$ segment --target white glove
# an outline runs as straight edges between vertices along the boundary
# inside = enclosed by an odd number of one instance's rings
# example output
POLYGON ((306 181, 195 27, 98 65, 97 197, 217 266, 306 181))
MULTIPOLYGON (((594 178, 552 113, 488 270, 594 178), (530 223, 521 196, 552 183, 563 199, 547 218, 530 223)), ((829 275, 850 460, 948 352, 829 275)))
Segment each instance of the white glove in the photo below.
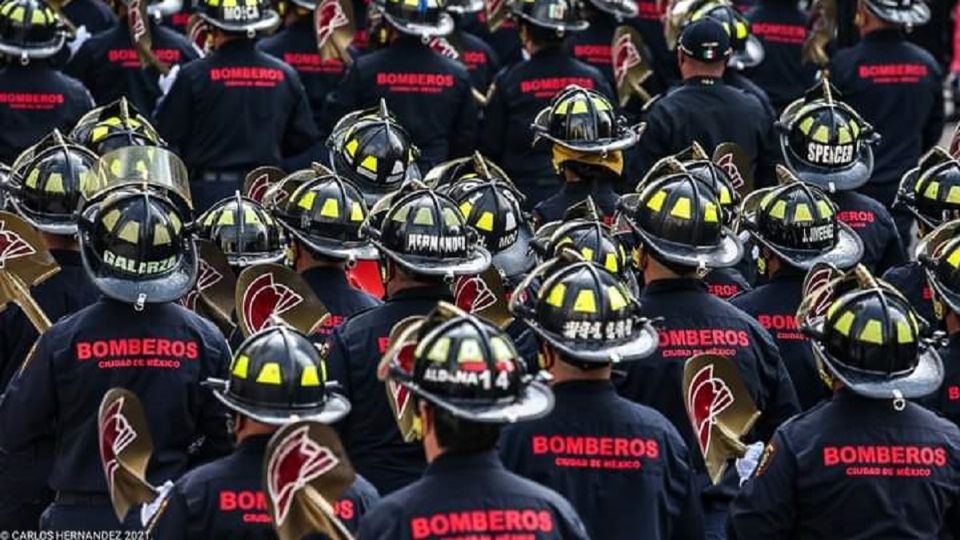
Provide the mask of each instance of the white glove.
POLYGON ((91 36, 90 32, 82 25, 76 29, 74 39, 67 43, 72 56, 76 54, 76 53, 86 40, 90 38, 91 36))
POLYGON ((735 466, 740 479, 739 484, 741 486, 750 478, 757 466, 765 446, 763 442, 756 442, 747 446, 743 457, 736 459, 735 466))
POLYGON ((140 518, 142 527, 147 528, 155 516, 162 508, 164 503, 167 499, 175 484, 169 479, 159 487, 157 496, 153 501, 142 505, 140 509, 140 518))
POLYGON ((162 96, 164 96, 169 92, 175 81, 181 67, 177 64, 172 66, 166 75, 161 74, 158 79, 158 83, 162 96))

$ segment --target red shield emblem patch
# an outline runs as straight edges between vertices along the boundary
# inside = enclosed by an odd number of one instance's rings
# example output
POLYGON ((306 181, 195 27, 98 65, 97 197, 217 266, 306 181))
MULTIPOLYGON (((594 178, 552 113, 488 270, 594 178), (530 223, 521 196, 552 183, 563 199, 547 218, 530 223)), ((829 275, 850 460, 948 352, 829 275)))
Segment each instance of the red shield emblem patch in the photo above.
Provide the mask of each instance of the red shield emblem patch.
POLYGON ((253 280, 244 293, 242 300, 242 308, 251 333, 255 333, 271 325, 271 319, 275 316, 288 311, 303 302, 303 297, 288 286, 281 283, 276 283, 272 274, 266 273, 253 280))
POLYGON ((109 492, 113 493, 115 473, 119 467, 117 456, 137 438, 137 434, 128 420, 122 413, 125 398, 119 398, 108 407, 102 424, 99 438, 101 459, 109 492))
MULTIPOLYGON (((36 250, 16 232, 9 230, 4 230, 0 229, 0 264, 11 259, 30 256, 35 254, 36 250)), ((0 228, 4 225, 1 221, 0 228)))
POLYGON ((612 55, 612 64, 617 86, 621 86, 630 69, 641 64, 641 55, 632 41, 630 33, 624 33, 618 37, 614 44, 612 55))
POLYGON ((277 522, 281 525, 286 520, 296 493, 309 483, 337 466, 340 461, 332 451, 310 439, 308 425, 295 430, 279 443, 267 466, 267 481, 268 495, 275 505, 277 522))
POLYGON ((348 25, 350 22, 338 0, 323 0, 316 8, 316 13, 314 19, 318 47, 322 48, 338 28, 348 25))
POLYGON ((196 311, 196 304, 201 292, 218 283, 223 279, 223 275, 212 266, 202 259, 199 262, 197 281, 195 287, 188 292, 180 301, 182 305, 193 311, 196 311))
POLYGON ((725 154, 716 160, 715 164, 728 175, 735 189, 741 188, 746 183, 739 169, 736 165, 733 158, 733 154, 725 154))
POLYGON ((718 415, 734 403, 734 396, 726 382, 721 379, 714 377, 714 365, 707 365, 696 372, 691 381, 687 397, 688 410, 694 425, 701 451, 705 455, 710 445, 711 437, 711 428, 718 415))
POLYGON ((455 288, 455 302, 457 306, 467 312, 474 313, 484 310, 494 305, 497 300, 496 296, 481 276, 471 276, 458 278, 455 288))

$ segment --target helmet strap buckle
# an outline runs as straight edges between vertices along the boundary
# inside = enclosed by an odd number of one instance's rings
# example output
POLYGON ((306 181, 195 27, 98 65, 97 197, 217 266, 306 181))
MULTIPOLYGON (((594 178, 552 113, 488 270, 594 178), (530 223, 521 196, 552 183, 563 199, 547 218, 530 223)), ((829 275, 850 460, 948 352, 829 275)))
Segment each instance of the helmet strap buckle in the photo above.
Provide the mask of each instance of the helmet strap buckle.
POLYGON ((256 36, 256 30, 252 28, 248 28, 246 31, 246 37, 249 39, 254 39, 256 36))
POLYGON ((23 66, 29 65, 30 59, 26 52, 24 51, 25 52, 21 52, 19 59, 20 64, 23 66))
POLYGON ((901 391, 897 389, 894 389, 893 392, 894 397, 893 402, 893 409, 898 412, 902 412, 906 406, 906 401, 901 391))
POLYGON ((137 312, 141 312, 144 310, 147 297, 146 293, 139 293, 136 301, 134 305, 134 310, 137 312))

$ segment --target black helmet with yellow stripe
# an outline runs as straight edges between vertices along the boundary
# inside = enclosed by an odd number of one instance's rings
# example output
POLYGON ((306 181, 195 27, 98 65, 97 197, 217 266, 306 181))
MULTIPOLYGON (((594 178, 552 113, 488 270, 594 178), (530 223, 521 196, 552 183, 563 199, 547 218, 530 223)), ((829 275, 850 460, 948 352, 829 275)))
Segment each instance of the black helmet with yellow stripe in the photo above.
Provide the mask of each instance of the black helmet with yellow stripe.
POLYGON ((444 10, 445 4, 444 0, 377 0, 371 3, 371 9, 378 10, 390 25, 405 34, 425 37, 444 36, 450 34, 454 28, 453 18, 444 10))
POLYGON ((642 246, 659 260, 668 264, 696 268, 702 270, 735 266, 743 255, 743 246, 735 234, 724 225, 723 208, 714 190, 688 173, 669 175, 649 182, 639 194, 627 194, 620 200, 631 199, 624 217, 642 246))
POLYGON ((97 157, 94 153, 62 136, 57 129, 37 144, 26 151, 30 154, 22 160, 18 159, 18 169, 12 173, 10 186, 11 202, 18 213, 39 230, 54 235, 74 235, 77 230, 76 212, 80 209, 87 197, 97 190, 98 180, 96 173, 97 157))
POLYGON ((418 189, 395 197, 376 228, 369 223, 363 227, 362 232, 381 252, 383 256, 413 275, 444 277, 479 274, 488 268, 491 262, 491 254, 483 247, 477 231, 467 224, 462 212, 450 198, 427 189, 418 189))
POLYGON ((295 421, 306 420, 329 424, 337 422, 350 412, 349 400, 328 388, 326 365, 315 345, 304 334, 285 326, 272 326, 252 335, 239 346, 231 363, 227 380, 208 379, 205 384, 212 388, 214 396, 231 410, 264 424, 279 426, 295 421))
POLYGON ((935 147, 922 158, 917 167, 907 172, 901 181, 895 204, 904 207, 916 217, 922 233, 929 232, 943 223, 960 217, 960 162, 940 147, 935 147))
MULTIPOLYGON (((932 341, 925 336, 928 332, 927 326, 907 300, 889 287, 879 283, 870 276, 852 290, 840 291, 831 299, 825 315, 803 321, 803 331, 813 339, 813 351, 818 363, 826 370, 828 377, 838 380, 855 393, 871 398, 907 399, 927 396, 938 388, 943 378, 943 366, 932 341)), ((858 272, 866 273, 865 269, 859 267, 858 272)))
POLYGON ((627 126, 625 118, 617 114, 613 103, 600 93, 575 85, 570 85, 554 97, 548 106, 541 110, 537 115, 532 126, 536 138, 540 137, 573 152, 604 154, 633 146, 638 140, 637 130, 627 126))
POLYGON ((586 219, 573 219, 543 224, 536 232, 534 246, 543 259, 548 259, 558 256, 562 250, 569 249, 579 253, 585 261, 593 262, 621 278, 625 278, 629 267, 629 263, 624 245, 608 226, 598 220, 586 219))
POLYGON ((953 220, 942 224, 923 237, 917 247, 917 259, 924 268, 927 280, 934 292, 934 306, 938 317, 942 319, 946 313, 942 309, 947 306, 952 312, 960 314, 960 220, 953 220))
POLYGON ((148 119, 139 112, 124 96, 116 101, 104 106, 91 110, 80 119, 70 134, 70 138, 100 155, 126 146, 165 146, 164 142, 148 119))
POLYGON ((138 306, 148 303, 164 303, 179 299, 191 289, 196 279, 198 262, 193 239, 185 229, 183 217, 178 208, 171 200, 155 192, 127 187, 114 190, 84 208, 79 219, 79 235, 83 264, 94 283, 105 296, 138 306))
POLYGON ((256 201, 242 196, 238 192, 233 196, 219 201, 206 211, 198 220, 197 236, 213 243, 223 252, 231 266, 237 270, 258 264, 269 263, 278 263, 285 259, 286 251, 286 244, 280 227, 268 211, 256 201))
POLYGON ((57 54, 64 47, 66 36, 66 29, 57 13, 41 0, 5 0, 0 3, 0 55, 16 58, 21 64, 26 64, 32 59, 40 59, 49 58, 57 54))
POLYGON ((359 236, 361 227, 369 215, 367 206, 360 191, 350 182, 336 175, 322 175, 309 180, 300 186, 275 210, 275 214, 282 225, 298 242, 316 255, 338 260, 377 259, 376 249, 359 236))
POLYGON ((419 153, 408 133, 387 110, 385 103, 381 101, 380 107, 347 115, 336 124, 327 143, 330 148, 333 171, 351 181, 361 190, 369 206, 385 195, 398 189, 407 181, 420 178, 420 171, 416 164, 419 153))
MULTIPOLYGON (((510 311, 529 326, 538 336, 555 349, 568 361, 589 364, 606 364, 638 360, 651 354, 658 346, 657 334, 648 320, 640 316, 640 304, 624 283, 615 274, 592 262, 553 259, 544 263, 528 276, 511 297, 510 311)), ((561 257, 574 257, 569 251, 561 257)))
POLYGON ((196 4, 196 12, 200 18, 213 27, 228 33, 243 33, 250 37, 254 37, 257 32, 264 32, 272 30, 280 24, 280 15, 272 8, 269 0, 199 0, 196 4))
POLYGON ((783 112, 777 126, 780 132, 780 144, 785 163, 801 180, 815 185, 829 192, 853 190, 865 184, 870 178, 874 165, 874 156, 872 146, 880 138, 853 108, 835 98, 838 94, 825 77, 818 86, 807 92, 806 96, 790 104, 783 112))
POLYGON ((539 28, 552 32, 560 38, 567 34, 586 30, 589 26, 589 22, 582 17, 580 3, 575 0, 518 0, 510 4, 513 15, 519 19, 521 23, 527 23, 539 28))
POLYGON ((793 267, 808 270, 817 263, 828 263, 842 270, 850 269, 858 263, 863 253, 863 245, 858 235, 846 224, 838 220, 836 206, 820 189, 800 182, 782 167, 777 169, 781 175, 783 185, 754 191, 744 200, 741 223, 751 236, 785 262, 793 267))

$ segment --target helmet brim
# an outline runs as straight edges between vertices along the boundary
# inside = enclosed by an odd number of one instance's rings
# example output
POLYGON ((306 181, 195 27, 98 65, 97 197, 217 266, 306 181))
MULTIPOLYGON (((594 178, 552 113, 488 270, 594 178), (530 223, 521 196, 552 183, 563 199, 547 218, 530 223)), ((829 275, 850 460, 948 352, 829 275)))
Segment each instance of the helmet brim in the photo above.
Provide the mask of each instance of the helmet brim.
POLYGON ((762 63, 765 58, 765 50, 763 45, 757 37, 751 34, 746 41, 743 50, 738 51, 734 51, 728 61, 728 66, 738 70, 755 67, 762 63))
POLYGON ((198 12, 199 17, 212 26, 224 31, 234 33, 257 32, 270 30, 279 26, 281 20, 279 15, 274 9, 266 9, 264 18, 258 21, 248 24, 235 24, 227 23, 206 14, 202 12, 198 12))
POLYGON ((628 341, 624 343, 612 343, 606 342, 602 345, 588 348, 581 343, 567 339, 543 328, 534 320, 524 318, 520 319, 537 335, 566 356, 582 362, 604 364, 610 363, 615 364, 639 360, 651 355, 658 348, 658 334, 649 322, 644 323, 639 331, 628 341))
POLYGON ((283 219, 278 219, 281 225, 299 242, 305 245, 308 249, 324 256, 342 260, 373 260, 378 258, 377 249, 368 243, 359 240, 354 242, 328 239, 305 233, 294 228, 283 219))
POLYGON ((870 11, 879 18, 887 22, 903 26, 918 26, 923 25, 929 22, 931 18, 931 12, 929 6, 924 2, 917 1, 910 9, 890 9, 878 6, 868 1, 864 3, 870 11))
POLYGON ((546 415, 554 408, 554 396, 550 389, 542 382, 534 381, 525 386, 517 398, 509 401, 505 400, 497 403, 478 403, 442 397, 425 390, 417 383, 407 380, 396 381, 425 400, 446 410, 456 417, 472 422, 492 424, 508 424, 540 418, 546 415))
POLYGON ((734 266, 741 260, 744 252, 743 246, 735 234, 725 226, 721 228, 721 240, 716 246, 702 247, 689 246, 658 238, 651 235, 633 223, 631 226, 645 247, 650 248, 658 256, 668 262, 689 267, 722 268, 734 266))
POLYGON ((863 255, 864 247, 861 239, 849 226, 842 222, 838 222, 838 236, 836 245, 827 252, 820 252, 787 248, 768 241, 756 232, 755 226, 749 226, 747 231, 751 237, 770 250, 778 257, 784 260, 790 265, 803 270, 807 270, 819 263, 828 263, 840 269, 849 269, 856 265, 863 255))
POLYGON ((515 7, 512 11, 513 15, 535 26, 545 29, 563 33, 572 33, 586 31, 589 27, 589 22, 585 20, 580 20, 574 23, 551 23, 539 20, 524 13, 515 7))
POLYGON ((198 257, 193 239, 185 241, 185 248, 179 264, 173 269, 153 279, 136 281, 111 275, 105 270, 90 246, 90 242, 81 242, 81 255, 82 263, 98 290, 107 297, 129 304, 146 303, 164 303, 178 300, 194 287, 198 273, 198 257))
POLYGON ((497 253, 492 256, 492 263, 501 273, 505 278, 506 281, 519 281, 519 277, 531 270, 535 264, 535 259, 529 254, 529 245, 533 235, 529 229, 525 224, 521 224, 519 233, 516 241, 511 246, 504 250, 497 253))
MULTIPOLYGON (((830 374, 840 381, 854 393, 871 399, 918 398, 929 395, 939 389, 944 377, 944 369, 940 356, 933 347, 921 345, 917 367, 908 375, 894 378, 860 372, 843 366, 824 349, 823 345, 814 340, 812 346, 814 356, 821 361, 830 374)), ((821 318, 817 324, 822 328, 825 319, 821 318)))
POLYGON ((282 250, 278 252, 257 254, 239 255, 225 255, 230 266, 243 268, 262 264, 281 263, 287 254, 282 250))
POLYGON ((16 197, 10 197, 9 200, 15 212, 36 229, 44 233, 60 236, 75 236, 78 231, 78 226, 75 217, 71 215, 66 215, 53 217, 49 215, 45 216, 27 209, 20 204, 16 197))
POLYGON ((602 0, 590 0, 590 5, 596 9, 602 12, 612 16, 619 22, 626 19, 633 19, 639 15, 639 7, 636 1, 632 0, 622 0, 619 2, 613 3, 602 0))
POLYGON ((371 243, 383 254, 407 271, 426 276, 452 276, 480 274, 490 266, 492 257, 487 249, 480 246, 476 246, 472 255, 465 258, 450 258, 440 259, 409 255, 400 253, 385 247, 378 241, 371 238, 371 243))
POLYGON ((548 123, 551 109, 545 108, 538 113, 530 127, 534 132, 535 136, 549 141, 564 148, 579 152, 599 154, 626 149, 636 145, 646 125, 642 124, 624 129, 622 135, 616 138, 604 138, 593 141, 566 141, 555 137, 549 133, 548 123))
POLYGON ((0 41, 0 54, 2 54, 18 58, 24 56, 30 59, 44 59, 52 57, 59 53, 63 48, 67 39, 63 32, 59 32, 56 38, 48 44, 35 47, 22 47, 13 45, 0 41))
POLYGON ((780 139, 781 153, 788 168, 802 181, 817 186, 829 192, 854 190, 864 185, 870 180, 874 167, 874 157, 873 150, 870 144, 866 142, 861 143, 857 158, 853 163, 841 169, 833 169, 811 165, 798 158, 788 146, 786 136, 781 134, 780 139))
POLYGON ((313 421, 323 424, 333 424, 344 418, 351 411, 351 403, 343 396, 334 392, 328 392, 326 401, 320 406, 293 410, 289 409, 280 410, 267 407, 257 406, 240 401, 226 393, 226 381, 209 379, 206 382, 207 386, 214 386, 212 392, 215 397, 228 408, 261 423, 278 426, 302 420, 313 421))
POLYGON ((380 11, 385 19, 394 27, 399 31, 405 34, 424 37, 445 36, 451 34, 454 29, 454 22, 452 17, 446 13, 440 13, 438 20, 436 25, 430 25, 413 23, 402 21, 387 13, 382 8, 380 11))

